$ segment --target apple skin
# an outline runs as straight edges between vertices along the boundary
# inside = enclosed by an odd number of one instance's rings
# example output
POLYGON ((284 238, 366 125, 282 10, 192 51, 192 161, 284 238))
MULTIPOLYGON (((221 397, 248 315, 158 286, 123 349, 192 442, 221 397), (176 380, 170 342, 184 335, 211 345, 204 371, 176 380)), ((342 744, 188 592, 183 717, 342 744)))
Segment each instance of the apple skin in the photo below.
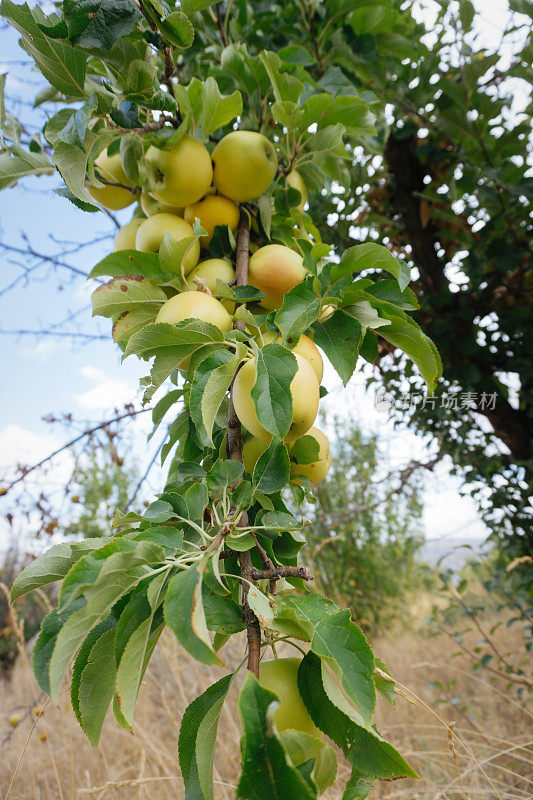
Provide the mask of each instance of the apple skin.
MULTIPOLYGON (((139 227, 136 237, 136 249, 145 252, 158 252, 164 237, 165 233, 169 233, 177 242, 194 235, 193 228, 178 215, 162 212, 145 219, 139 227)), ((200 253, 200 246, 197 239, 183 260, 183 268, 186 276, 194 268, 198 261, 200 253)), ((175 272, 179 274, 179 267, 176 267, 175 272)))
POLYGON ((245 442, 242 449, 243 461, 245 469, 252 476, 255 465, 260 457, 268 447, 270 444, 253 436, 245 442))
MULTIPOLYGON (((319 384, 322 382, 323 374, 323 359, 318 349, 311 338, 302 333, 295 347, 292 348, 292 352, 301 356, 307 360, 313 368, 317 377, 319 384)), ((282 343, 282 336, 278 335, 271 331, 265 330, 261 330, 261 334, 264 345, 272 343, 282 343)), ((262 346, 258 336, 258 345, 262 346)))
POLYGON ((138 217, 131 220, 131 221, 120 228, 115 237, 114 242, 113 251, 132 249, 136 249, 136 236, 139 226, 146 220, 138 217))
POLYGON ((160 202, 155 199, 149 194, 145 192, 141 192, 139 202, 142 210, 147 217, 154 215, 154 214, 164 212, 176 214, 178 216, 183 217, 183 208, 175 207, 160 202))
MULTIPOLYGON (((214 297, 217 297, 217 279, 218 279, 228 284, 235 280, 235 271, 232 265, 224 259, 213 258, 200 262, 187 276, 187 285, 189 290, 193 291, 197 290, 197 285, 194 281, 195 277, 203 279, 207 287, 211 292, 214 297)), ((235 306, 234 302, 230 300, 220 300, 229 313, 233 314, 235 306)))
POLYGON ((329 441, 325 434, 317 428, 313 426, 303 435, 313 437, 317 442, 319 446, 319 456, 316 462, 305 464, 294 464, 293 467, 295 475, 301 475, 307 477, 315 485, 324 480, 329 471, 332 462, 332 458, 330 450, 329 441))
POLYGON ((233 201, 220 195, 209 195, 199 202, 185 208, 183 216, 186 221, 193 225, 196 217, 198 218, 203 228, 207 231, 207 235, 200 238, 200 243, 203 248, 208 248, 212 238, 216 226, 222 226, 227 225, 234 234, 238 224, 240 213, 239 208, 233 201))
POLYGON ((259 682, 262 687, 269 690, 278 696, 280 704, 274 714, 274 721, 279 732, 289 729, 300 730, 319 739, 322 739, 322 732, 316 727, 311 718, 298 691, 297 674, 301 662, 301 658, 280 658, 261 662, 259 668, 259 682))
POLYGON ((199 142, 189 136, 185 136, 173 149, 163 150, 150 146, 146 154, 146 161, 154 168, 157 180, 156 187, 150 194, 157 200, 170 206, 177 207, 185 207, 197 202, 205 195, 211 184, 213 175, 213 170, 210 156, 208 150, 199 142))
POLYGON ((185 291, 167 300, 160 309, 156 318, 156 322, 164 322, 174 324, 187 319, 198 319, 215 325, 224 332, 228 332, 232 327, 232 318, 221 303, 215 298, 203 292, 195 291, 185 291))
POLYGON ((249 263, 248 283, 264 292, 266 296, 259 301, 260 305, 270 311, 275 310, 281 307, 285 293, 304 280, 308 273, 303 264, 302 256, 298 253, 285 245, 272 244, 259 248, 251 257, 249 263))
POLYGON ((308 191, 304 179, 298 171, 294 169, 287 176, 287 184, 301 193, 301 200, 297 207, 298 210, 303 211, 308 199, 308 191))
POLYGON ((274 178, 277 170, 278 162, 275 146, 264 136, 258 132, 244 131, 232 131, 221 139, 215 147, 212 154, 212 160, 214 165, 213 180, 218 193, 238 203, 254 200, 260 195, 264 193, 274 178))
MULTIPOLYGON (((290 387, 293 400, 293 419, 289 432, 283 441, 292 442, 304 435, 312 425, 318 412, 319 400, 319 384, 315 373, 309 362, 300 355, 295 354, 298 367, 290 387)), ((242 425, 255 437, 266 442, 271 442, 272 436, 259 422, 251 395, 251 390, 255 381, 256 359, 254 358, 246 362, 239 371, 235 379, 233 390, 233 400, 235 411, 242 425)))
MULTIPOLYGON (((120 187, 106 186, 99 188, 89 185, 88 184, 87 188, 90 195, 103 207, 110 210, 120 210, 132 204, 136 199, 136 194, 120 187)), ((95 160, 94 164, 98 173, 107 180, 122 184, 128 186, 132 185, 125 173, 122 167, 119 153, 112 156, 108 155, 105 149, 95 160)))

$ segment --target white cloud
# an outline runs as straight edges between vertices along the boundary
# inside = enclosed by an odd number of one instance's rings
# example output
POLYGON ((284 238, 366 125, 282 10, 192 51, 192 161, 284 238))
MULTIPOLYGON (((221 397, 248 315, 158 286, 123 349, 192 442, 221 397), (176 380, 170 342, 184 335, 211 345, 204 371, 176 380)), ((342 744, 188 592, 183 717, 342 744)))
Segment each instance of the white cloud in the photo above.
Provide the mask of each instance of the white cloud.
POLYGON ((4 470, 19 463, 30 464, 40 460, 59 446, 56 439, 51 434, 35 434, 16 425, 10 425, 0 432, 0 469, 4 470))
POLYGON ((137 395, 137 387, 135 383, 107 374, 103 371, 91 366, 85 366, 80 370, 80 374, 94 385, 85 392, 75 394, 75 401, 81 409, 88 411, 104 411, 133 401, 137 395))

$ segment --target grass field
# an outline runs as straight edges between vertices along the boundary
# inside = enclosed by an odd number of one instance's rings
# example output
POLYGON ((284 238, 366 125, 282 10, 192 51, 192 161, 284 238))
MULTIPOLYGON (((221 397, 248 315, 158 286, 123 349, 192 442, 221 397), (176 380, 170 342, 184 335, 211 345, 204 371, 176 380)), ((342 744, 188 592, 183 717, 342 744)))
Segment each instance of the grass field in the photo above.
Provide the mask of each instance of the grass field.
MULTIPOLYGON (((533 795, 533 715, 502 679, 485 672, 475 677, 466 657, 451 658, 455 647, 445 635, 429 638, 423 631, 393 634, 373 642, 376 654, 385 661, 404 690, 396 709, 380 702, 376 718, 381 732, 404 754, 422 776, 420 780, 381 782, 370 797, 404 800, 529 800, 533 795)), ((171 635, 166 635, 157 649, 141 690, 134 736, 119 729, 111 715, 107 718, 99 748, 93 749, 79 728, 68 703, 67 686, 59 706, 47 705, 38 717, 33 710, 45 702, 24 656, 19 658, 11 680, 0 683, 0 796, 22 800, 182 800, 183 789, 177 768, 177 728, 183 710, 194 697, 220 675, 195 663, 179 648, 171 635), (8 718, 17 712, 22 717, 18 725, 11 729, 8 718)), ((233 799, 238 766, 240 732, 234 693, 225 704, 220 722, 215 767, 215 800, 233 799)), ((338 782, 323 795, 326 800, 340 800, 348 770, 341 757, 338 782)), ((513 630, 499 627, 499 647, 509 651, 513 649, 513 630)), ((240 662, 244 641, 225 654, 229 665, 240 662)))

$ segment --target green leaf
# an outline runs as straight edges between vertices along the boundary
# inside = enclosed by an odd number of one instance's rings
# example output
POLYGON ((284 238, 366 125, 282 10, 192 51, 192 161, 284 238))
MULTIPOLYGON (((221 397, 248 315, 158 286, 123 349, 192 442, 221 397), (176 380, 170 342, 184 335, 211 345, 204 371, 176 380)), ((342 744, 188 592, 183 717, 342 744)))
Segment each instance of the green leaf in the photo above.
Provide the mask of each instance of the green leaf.
POLYGON ((428 392, 432 392, 438 379, 442 373, 442 366, 434 344, 429 339, 412 320, 399 317, 388 313, 381 309, 380 313, 391 321, 391 325, 379 329, 379 334, 385 339, 403 351, 415 363, 428 387, 428 392))
POLYGON ((254 488, 258 491, 268 495, 279 491, 288 483, 290 465, 288 452, 286 446, 279 442, 272 440, 267 449, 262 453, 254 467, 252 479, 254 488))
POLYGON ((198 232, 195 231, 193 235, 177 241, 167 232, 165 232, 159 251, 159 259, 161 264, 161 268, 171 274, 173 279, 176 280, 176 275, 180 276, 185 281, 185 277, 182 268, 182 262, 200 236, 203 230, 201 226, 198 232))
POLYGON ((275 694, 261 687, 252 673, 248 672, 239 696, 238 706, 243 728, 243 734, 241 742, 242 762, 242 770, 236 793, 236 800, 273 800, 273 798, 293 798, 299 800, 315 800, 316 794, 298 771, 291 763, 274 724, 273 718, 278 702, 275 694))
POLYGON ((344 251, 338 264, 334 265, 331 271, 331 282, 334 283, 348 275, 358 273, 364 270, 385 270, 395 277, 401 291, 405 290, 410 280, 410 269, 407 262, 396 259, 386 247, 373 243, 366 243, 351 247, 344 251))
POLYGON ((37 176, 44 175, 49 175, 54 173, 54 167, 45 154, 29 152, 20 146, 15 144, 8 149, 0 152, 0 190, 14 185, 22 178, 33 175, 37 176))
POLYGON ((143 675, 153 648, 162 630, 162 625, 151 648, 149 648, 151 635, 153 635, 152 626, 167 573, 163 572, 153 578, 150 584, 151 613, 130 636, 121 657, 116 676, 116 692, 122 714, 129 725, 133 726, 135 706, 143 675))
POLYGON ((107 559, 100 570, 96 581, 85 588, 84 593, 87 605, 70 616, 58 635, 50 663, 50 694, 56 702, 64 675, 71 658, 91 628, 109 613, 112 607, 119 598, 149 574, 148 564, 164 561, 164 551, 158 546, 148 542, 139 542, 133 551, 116 553, 107 559))
POLYGON ((207 476, 207 484, 212 495, 221 494, 221 490, 230 486, 243 474, 244 467, 242 463, 237 461, 233 461, 228 459, 219 458, 210 470, 207 476))
POLYGON ((39 26, 46 23, 46 18, 38 6, 31 10, 27 4, 17 5, 9 0, 2 0, 0 7, 0 13, 22 36, 21 45, 34 60, 37 66, 49 83, 69 98, 74 99, 86 96, 84 90, 86 66, 86 58, 84 54, 67 44, 51 40, 43 32, 39 26))
POLYGON ((291 460, 294 460, 298 464, 309 464, 317 461, 319 457, 319 445, 316 439, 312 436, 308 435, 304 435, 295 442, 291 450, 291 460))
POLYGON ((91 650, 85 667, 81 675, 78 693, 80 718, 82 727, 93 746, 97 746, 106 714, 114 693, 116 668, 114 650, 115 629, 110 629, 99 637, 91 650))
POLYGON ((375 308, 367 300, 363 300, 343 307, 344 313, 356 320, 361 324, 363 328, 370 328, 374 330, 390 324, 389 320, 380 317, 375 308))
POLYGON ((85 150, 69 142, 58 140, 55 145, 52 159, 70 191, 79 199, 90 204, 94 205, 94 201, 86 187, 86 177, 88 172, 97 185, 102 185, 95 176, 93 166, 94 160, 102 150, 118 137, 116 133, 105 130, 104 132, 95 134, 87 130, 85 150))
POLYGON ((310 125, 316 124, 320 130, 340 123, 351 135, 370 135, 375 133, 374 123, 376 119, 365 101, 354 95, 340 95, 334 98, 330 93, 312 94, 303 105, 304 114, 301 123, 302 130, 306 130, 310 125))
POLYGON ((192 24, 186 15, 181 10, 175 10, 160 19, 158 26, 164 38, 171 44, 181 48, 188 48, 192 43, 194 39, 194 29, 192 24))
POLYGON ((212 800, 213 795, 212 782, 212 767, 217 727, 221 709, 234 674, 228 674, 212 685, 192 702, 184 712, 180 728, 178 743, 179 762, 185 789, 185 796, 191 800, 212 800))
POLYGON ((292 423, 293 405, 290 385, 297 371, 297 362, 295 357, 288 349, 277 344, 268 344, 259 351, 256 358, 256 375, 254 384, 251 391, 251 395, 259 421, 264 428, 279 439, 283 439, 289 431, 292 423))
POLYGON ((190 402, 191 414, 197 427, 202 424, 208 440, 212 445, 212 433, 215 420, 220 407, 226 396, 234 376, 247 350, 246 345, 237 342, 233 356, 228 350, 222 351, 216 351, 199 364, 195 372, 191 388, 191 398, 190 402))
MULTIPOLYGON (((389 779, 404 777, 419 777, 416 773, 395 749, 383 739, 373 727, 369 730, 357 725, 330 701, 326 693, 322 681, 321 662, 313 652, 308 652, 301 662, 298 672, 298 688, 307 709, 315 724, 342 749, 344 754, 353 767, 368 776, 389 779)), ((357 793, 351 796, 357 799, 357 793)))
POLYGON ((318 319, 320 308, 320 301, 313 288, 313 276, 309 277, 285 294, 282 305, 275 317, 275 322, 281 331, 285 340, 295 338, 308 329, 313 322, 318 319))
POLYGON ((108 50, 114 44, 116 40, 130 33, 134 30, 141 15, 137 8, 128 0, 65 0, 63 7, 64 21, 68 29, 68 38, 72 43, 84 48, 93 48, 108 50))
POLYGON ((40 631, 32 651, 31 658, 33 672, 41 689, 48 694, 50 694, 50 687, 49 668, 50 662, 57 637, 61 629, 69 617, 75 612, 84 606, 84 601, 81 597, 77 600, 66 609, 61 611, 57 608, 52 610, 42 619, 40 631))
POLYGON ((203 605, 198 606, 198 586, 201 593, 201 575, 199 575, 195 565, 192 566, 174 576, 169 584, 164 604, 164 615, 166 624, 173 632, 180 643, 194 658, 202 663, 209 665, 221 663, 209 644, 204 641, 204 633, 198 625, 198 618, 193 624, 193 615, 203 613, 203 605))
POLYGON ((313 325, 315 344, 323 350, 341 378, 345 387, 354 372, 359 352, 359 347, 363 338, 363 329, 360 323, 340 309, 323 323, 316 321, 313 325))
POLYGON ((84 640, 77 654, 73 664, 70 694, 72 706, 79 724, 83 727, 79 703, 79 691, 82 673, 88 661, 92 648, 103 634, 109 632, 112 628, 115 635, 117 620, 113 615, 111 615, 101 622, 92 629, 84 640))
POLYGON ((33 589, 63 579, 73 565, 88 552, 99 548, 113 540, 113 537, 97 537, 79 542, 60 543, 54 546, 31 562, 16 578, 11 589, 11 602, 33 589))
POLYGON ((344 792, 342 796, 342 800, 364 800, 367 798, 374 787, 375 780, 354 767, 349 780, 345 787, 344 792))
POLYGON ((116 319, 127 311, 141 308, 144 312, 150 310, 155 316, 163 303, 167 300, 165 293, 157 286, 147 279, 139 276, 125 275, 117 278, 113 278, 105 284, 98 287, 93 293, 91 298, 92 302, 93 316, 110 317, 116 319))
POLYGON ((377 673, 377 669, 379 669, 386 674, 390 676, 390 671, 386 665, 382 660, 375 658, 376 671, 374 674, 374 681, 377 690, 392 706, 396 706, 395 689, 395 682, 392 678, 388 680, 377 673))
POLYGON ((370 726, 375 706, 375 689, 373 681, 374 657, 363 631, 351 621, 349 609, 344 609, 320 621, 316 626, 311 646, 313 652, 328 662, 341 681, 342 688, 357 707, 366 725, 370 726))
POLYGON ((217 82, 213 77, 208 77, 203 85, 201 113, 198 121, 203 129, 204 136, 206 136, 231 122, 236 118, 242 114, 243 106, 241 93, 236 90, 230 95, 225 97, 221 95, 217 82))
POLYGON ((153 385, 157 387, 189 356, 196 350, 204 345, 211 344, 225 344, 224 335, 220 329, 209 323, 198 320, 187 320, 176 325, 168 323, 157 323, 146 326, 132 336, 129 340, 123 358, 133 354, 145 359, 155 356, 155 360, 151 372, 153 385))
POLYGON ((396 281, 388 279, 386 280, 381 280, 367 287, 365 291, 369 294, 393 304, 406 311, 413 311, 419 309, 419 304, 414 292, 408 287, 401 291, 396 281))
POLYGON ((161 267, 158 254, 133 250, 121 250, 108 255, 94 267, 88 275, 88 279, 104 276, 116 277, 137 275, 156 282, 167 282, 175 278, 174 274, 165 272, 161 267))
POLYGON ((293 764, 299 768, 312 758, 313 764, 311 774, 311 778, 317 786, 319 796, 334 783, 337 771, 337 760, 335 752, 330 745, 302 731, 294 729, 286 729, 280 733, 281 740, 289 755, 293 764))
POLYGON ((215 4, 215 0, 182 0, 181 7, 184 13, 188 14, 203 10, 215 4))

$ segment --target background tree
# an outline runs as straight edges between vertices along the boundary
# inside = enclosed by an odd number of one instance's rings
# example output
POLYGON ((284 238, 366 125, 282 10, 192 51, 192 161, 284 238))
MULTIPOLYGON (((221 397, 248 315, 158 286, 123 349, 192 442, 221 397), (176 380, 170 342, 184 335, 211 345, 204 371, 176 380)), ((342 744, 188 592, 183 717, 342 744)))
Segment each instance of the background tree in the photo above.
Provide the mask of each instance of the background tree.
MULTIPOLYGON (((349 604, 363 628, 374 634, 399 619, 407 620, 406 606, 409 595, 421 590, 423 583, 423 569, 416 556, 423 541, 421 487, 421 474, 414 463, 397 475, 391 475, 384 464, 377 435, 364 435, 356 422, 336 417, 332 422, 333 437, 332 466, 326 478, 317 488, 318 505, 310 512, 311 522, 306 534, 307 544, 302 556, 314 565, 315 579, 326 594, 337 601, 349 604)), ((435 462, 429 461, 427 467, 431 469, 435 462)))

